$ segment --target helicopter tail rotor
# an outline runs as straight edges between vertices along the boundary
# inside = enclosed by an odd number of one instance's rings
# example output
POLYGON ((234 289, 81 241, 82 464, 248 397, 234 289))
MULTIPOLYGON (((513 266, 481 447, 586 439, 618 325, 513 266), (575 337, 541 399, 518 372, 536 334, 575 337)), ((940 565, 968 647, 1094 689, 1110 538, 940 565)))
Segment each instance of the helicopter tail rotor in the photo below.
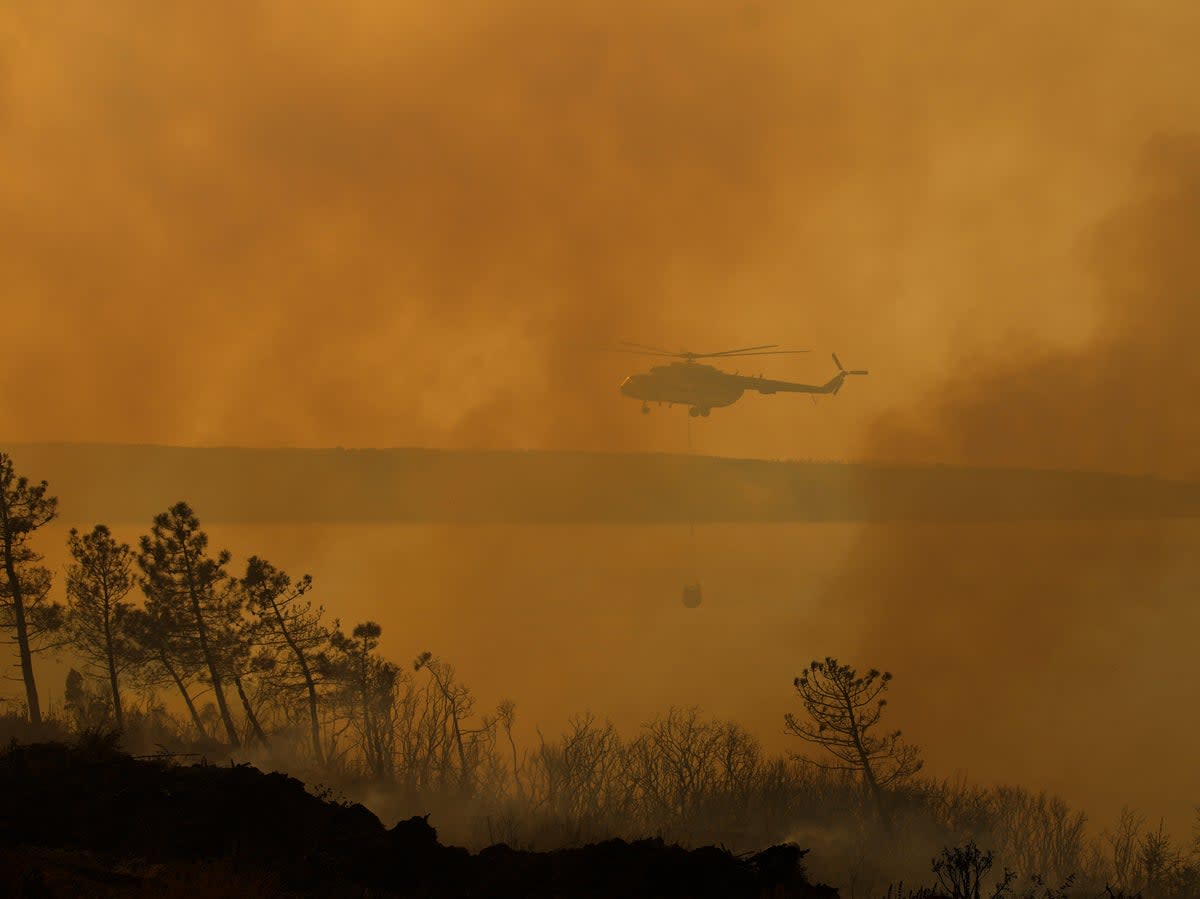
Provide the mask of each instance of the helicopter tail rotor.
POLYGON ((870 373, 866 370, 847 370, 843 366, 835 352, 832 358, 838 370, 838 375, 836 376, 832 391, 833 395, 837 395, 843 385, 845 376, 856 375, 862 375, 864 376, 870 373))
POLYGON ((833 360, 838 369, 840 374, 847 375, 867 375, 870 373, 866 370, 846 370, 842 365, 836 354, 832 354, 833 360))

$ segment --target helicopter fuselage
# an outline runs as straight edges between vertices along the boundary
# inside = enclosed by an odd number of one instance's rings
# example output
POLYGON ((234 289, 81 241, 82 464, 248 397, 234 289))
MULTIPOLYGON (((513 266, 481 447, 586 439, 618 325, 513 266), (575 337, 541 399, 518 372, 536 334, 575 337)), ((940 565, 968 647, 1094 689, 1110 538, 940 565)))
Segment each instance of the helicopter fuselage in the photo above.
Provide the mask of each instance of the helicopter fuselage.
POLYGON ((643 401, 643 412, 648 411, 650 402, 687 405, 692 415, 708 415, 710 410, 735 404, 747 390, 769 395, 779 392, 817 394, 836 394, 848 374, 865 375, 866 371, 845 371, 834 356, 839 372, 829 381, 819 386, 726 372, 712 366, 689 361, 653 366, 648 373, 631 375, 622 382, 620 389, 625 396, 643 401))
POLYGON ((699 410, 701 414, 706 414, 708 409, 728 406, 738 401, 746 390, 743 377, 723 372, 712 366, 694 363, 673 363, 652 367, 648 373, 631 375, 620 385, 621 392, 628 397, 650 402, 686 405, 699 410))

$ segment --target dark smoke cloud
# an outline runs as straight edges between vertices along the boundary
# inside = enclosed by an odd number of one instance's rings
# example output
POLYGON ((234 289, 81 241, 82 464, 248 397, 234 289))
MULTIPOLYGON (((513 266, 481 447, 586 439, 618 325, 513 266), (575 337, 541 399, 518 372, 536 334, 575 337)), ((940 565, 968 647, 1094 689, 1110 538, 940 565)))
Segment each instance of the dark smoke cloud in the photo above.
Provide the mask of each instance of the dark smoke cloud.
MULTIPOLYGON (((1200 783, 1184 749, 1200 737, 1195 722, 1178 712, 1200 701, 1189 667, 1197 623, 1193 597, 1200 583, 1195 522, 1064 522, 1011 525, 866 527, 828 594, 829 603, 862 623, 849 645, 864 662, 904 672, 905 722, 926 741, 943 771, 957 768, 1062 790, 1102 815, 1114 815, 1121 803, 1148 803, 1176 829, 1187 828, 1200 783), (1160 744, 1149 735, 1169 733, 1172 740, 1160 744)), ((1102 306, 1095 337, 1082 349, 1039 352, 1034 358, 983 359, 967 366, 913 411, 891 413, 875 423, 864 453, 916 460, 935 458, 968 464, 1100 469, 1195 477, 1200 424, 1189 399, 1200 391, 1200 361, 1193 350, 1200 338, 1200 265, 1194 239, 1200 231, 1200 138, 1181 136, 1156 138, 1146 147, 1122 205, 1083 242, 1102 306)))
POLYGON ((1200 417, 1186 412, 1200 387, 1200 357, 1194 352, 1200 338, 1200 258, 1194 251, 1195 234, 1200 233, 1200 135, 1156 138, 1145 150, 1130 187, 1131 198, 1088 237, 1082 254, 1098 282, 1099 321, 1091 340, 1077 351, 1036 348, 1031 359, 1021 346, 1010 346, 1003 356, 967 362, 917 410, 896 411, 876 421, 868 452, 910 461, 942 460, 975 465, 1013 465, 1048 468, 1082 468, 1182 477, 1200 474, 1195 450, 1200 444, 1200 417))
POLYGON ((1132 140, 1196 112, 1196 96, 1173 62, 1186 57, 1190 4, 1112 4, 1093 11, 1083 35, 1076 15, 1035 5, 875 3, 869 13, 805 3, 644 4, 526 0, 513 4, 256 3, 157 4, 126 0, 112 4, 16 2, 0 13, 4 44, 0 254, 12 344, 2 373, 29 386, 4 393, 0 426, 14 437, 252 444, 533 446, 678 449, 679 422, 643 420, 614 384, 646 359, 588 356, 579 348, 620 338, 698 349, 774 341, 820 350, 805 362, 763 360, 770 371, 807 379, 829 375, 828 349, 879 373, 848 400, 821 406, 753 397, 707 430, 705 450, 774 456, 846 456, 865 417, 911 400, 957 351, 970 352, 1015 325, 1052 344, 1087 332, 1087 303, 1043 318, 1048 296, 1080 285, 1064 249, 1111 201, 1132 140))
POLYGON ((38 371, 40 394, 9 397, 8 425, 55 436, 268 442, 538 444, 557 431, 567 443, 620 443, 617 412, 563 416, 613 392, 612 376, 579 350, 615 337, 660 333, 662 296, 754 256, 753 246, 771 226, 767 202, 779 172, 778 148, 764 131, 772 101, 753 88, 778 79, 780 63, 758 57, 761 36, 730 47, 714 26, 645 12, 623 21, 597 4, 570 12, 535 3, 500 17, 484 5, 449 18, 419 8, 391 18, 368 5, 336 11, 259 3, 180 10, 129 3, 101 12, 79 4, 66 19, 31 10, 16 14, 17 103, 8 128, 23 181, 8 202, 5 267, 38 371), (47 394, 74 419, 70 428, 42 412, 47 394), (686 270, 674 285, 669 270, 681 260, 686 270))

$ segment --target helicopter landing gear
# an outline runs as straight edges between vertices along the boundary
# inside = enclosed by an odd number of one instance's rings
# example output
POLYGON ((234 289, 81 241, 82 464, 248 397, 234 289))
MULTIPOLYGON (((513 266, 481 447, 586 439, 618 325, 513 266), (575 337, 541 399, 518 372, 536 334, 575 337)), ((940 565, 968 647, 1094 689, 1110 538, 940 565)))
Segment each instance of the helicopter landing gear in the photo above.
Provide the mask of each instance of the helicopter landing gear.
POLYGON ((711 410, 706 407, 700 409, 700 415, 704 417, 708 417, 711 410))
POLYGON ((689 415, 692 417, 697 417, 699 416, 708 417, 711 411, 708 407, 698 407, 694 406, 689 408, 689 415))
POLYGON ((650 414, 650 409, 647 403, 644 402, 641 408, 642 414, 650 414))
POLYGON ((694 406, 689 408, 689 415, 692 417, 697 417, 701 414, 699 408, 694 406))

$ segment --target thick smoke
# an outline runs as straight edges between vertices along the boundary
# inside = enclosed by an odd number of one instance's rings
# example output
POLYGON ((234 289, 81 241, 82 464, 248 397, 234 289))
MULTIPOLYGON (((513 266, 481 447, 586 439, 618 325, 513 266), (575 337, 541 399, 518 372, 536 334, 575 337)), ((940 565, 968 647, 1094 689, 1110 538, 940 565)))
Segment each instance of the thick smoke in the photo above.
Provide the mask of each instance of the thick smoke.
MULTIPOLYGON (((1199 782, 1185 756, 1198 735, 1195 723, 1178 711, 1200 701, 1189 667, 1197 621, 1194 598, 1200 579, 1195 522, 1068 522, 1009 525, 866 527, 827 597, 861 625, 849 643, 863 661, 905 673, 905 719, 930 746, 942 770, 962 769, 1059 788, 1109 815, 1123 802, 1148 802, 1176 828, 1186 827, 1199 782)), ((1196 476, 1200 423, 1188 400, 1200 391, 1200 363, 1194 349, 1200 339, 1200 265, 1194 239, 1200 231, 1200 139, 1185 136, 1153 139, 1144 152, 1125 202, 1083 242, 1101 301, 1095 336, 1084 348, 1042 351, 1031 358, 993 358, 969 363, 914 411, 892 413, 876 421, 864 453, 914 461, 934 458, 968 464, 1100 469, 1173 476, 1196 476)))
POLYGON ((618 338, 701 349, 770 342, 813 347, 814 356, 757 360, 780 377, 827 378, 829 350, 877 375, 831 403, 754 396, 707 427, 702 449, 772 457, 847 456, 871 415, 910 402, 955 359, 1024 331, 1012 352, 1087 340, 1094 302, 1070 252, 1081 228, 1104 213, 1121 191, 1130 151, 1150 133, 1196 115, 1196 92, 1177 69, 1188 56, 1191 4, 1110 4, 1087 18, 1035 4, 873 4, 869 13, 808 3, 739 2, 708 5, 525 1, 514 4, 323 3, 72 3, 16 2, 0 13, 4 64, 0 78, 0 258, 9 341, 0 427, 15 438, 274 445, 398 445, 679 449, 679 422, 640 415, 614 391, 620 378, 649 360, 591 355, 586 348, 618 338))
MULTIPOLYGON (((1200 233, 1200 135, 1158 137, 1150 141, 1136 169, 1126 202, 1081 242, 1081 255, 1097 284, 1098 318, 1091 341, 1076 349, 1028 349, 1016 344, 986 358, 965 362, 915 410, 897 410, 875 421, 866 453, 922 463, 934 458, 970 465, 1008 465, 1067 469, 1078 468, 1192 478, 1200 473, 1195 450, 1200 443, 1200 417, 1186 411, 1200 387, 1200 357, 1195 352, 1200 336, 1200 259, 1194 251, 1195 234, 1200 233)), ((1046 297, 1049 303, 1070 303, 1071 297, 1046 297)))

